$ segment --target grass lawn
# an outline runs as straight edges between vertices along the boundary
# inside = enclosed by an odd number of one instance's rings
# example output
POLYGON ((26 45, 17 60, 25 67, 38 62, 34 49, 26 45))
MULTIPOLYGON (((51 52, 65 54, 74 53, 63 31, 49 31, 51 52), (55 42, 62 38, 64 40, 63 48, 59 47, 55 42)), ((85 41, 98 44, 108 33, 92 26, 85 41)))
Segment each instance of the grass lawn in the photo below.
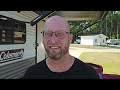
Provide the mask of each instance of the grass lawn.
POLYGON ((83 52, 79 58, 81 60, 85 62, 97 64, 102 66, 103 68, 103 73, 106 74, 119 74, 120 76, 120 52, 84 52, 84 54, 83 52))

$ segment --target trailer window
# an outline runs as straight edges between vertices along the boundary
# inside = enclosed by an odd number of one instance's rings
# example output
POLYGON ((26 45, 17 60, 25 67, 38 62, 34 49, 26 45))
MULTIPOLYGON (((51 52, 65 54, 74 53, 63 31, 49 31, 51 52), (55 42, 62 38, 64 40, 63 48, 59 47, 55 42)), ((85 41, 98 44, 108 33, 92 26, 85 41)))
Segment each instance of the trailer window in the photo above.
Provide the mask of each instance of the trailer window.
POLYGON ((24 44, 26 40, 26 24, 23 22, 10 18, 3 16, 0 15, 0 44, 24 44))

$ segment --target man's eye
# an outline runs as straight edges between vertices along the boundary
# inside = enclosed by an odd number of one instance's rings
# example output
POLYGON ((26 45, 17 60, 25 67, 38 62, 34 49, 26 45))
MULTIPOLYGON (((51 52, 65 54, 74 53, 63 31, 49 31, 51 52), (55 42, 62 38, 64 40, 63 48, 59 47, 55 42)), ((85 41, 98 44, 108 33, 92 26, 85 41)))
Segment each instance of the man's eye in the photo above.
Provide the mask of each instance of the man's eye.
POLYGON ((57 35, 62 36, 65 34, 60 32, 58 33, 57 34, 57 35))

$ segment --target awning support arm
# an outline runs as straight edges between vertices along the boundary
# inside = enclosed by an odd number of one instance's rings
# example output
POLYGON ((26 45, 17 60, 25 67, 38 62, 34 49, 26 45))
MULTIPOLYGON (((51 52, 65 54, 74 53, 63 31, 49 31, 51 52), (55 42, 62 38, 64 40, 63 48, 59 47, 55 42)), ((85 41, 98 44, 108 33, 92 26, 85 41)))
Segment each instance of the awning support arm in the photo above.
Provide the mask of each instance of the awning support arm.
POLYGON ((33 26, 34 25, 47 16, 54 12, 55 11, 43 11, 42 14, 37 17, 30 22, 30 25, 33 26))

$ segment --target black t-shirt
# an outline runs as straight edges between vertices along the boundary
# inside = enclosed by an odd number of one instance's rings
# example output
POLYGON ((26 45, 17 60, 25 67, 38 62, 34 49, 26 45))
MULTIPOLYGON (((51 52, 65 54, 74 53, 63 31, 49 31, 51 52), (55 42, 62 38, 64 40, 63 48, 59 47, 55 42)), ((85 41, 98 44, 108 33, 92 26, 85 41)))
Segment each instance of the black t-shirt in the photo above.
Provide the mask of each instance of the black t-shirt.
POLYGON ((95 69, 89 65, 76 58, 75 59, 74 63, 68 71, 62 72, 52 72, 48 67, 46 64, 46 60, 45 62, 46 59, 34 65, 27 69, 27 70, 23 78, 24 79, 99 79, 99 75, 97 74, 95 69))

